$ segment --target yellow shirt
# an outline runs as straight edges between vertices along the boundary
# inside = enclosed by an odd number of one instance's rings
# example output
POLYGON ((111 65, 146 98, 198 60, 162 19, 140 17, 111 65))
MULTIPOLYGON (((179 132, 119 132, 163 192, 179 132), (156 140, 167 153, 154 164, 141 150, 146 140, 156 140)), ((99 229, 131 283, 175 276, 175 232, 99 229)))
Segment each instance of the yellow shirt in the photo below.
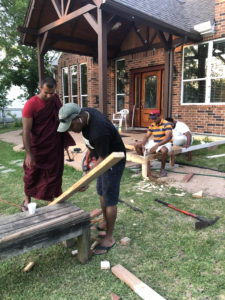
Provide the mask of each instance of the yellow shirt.
MULTIPOLYGON (((171 123, 166 120, 162 119, 161 120, 159 124, 157 124, 154 122, 150 125, 148 131, 152 133, 153 134, 154 142, 158 142, 163 140, 165 137, 166 132, 170 131, 171 133, 172 131, 172 127, 171 123)), ((171 138, 168 142, 171 142, 172 138, 172 135, 171 138)))

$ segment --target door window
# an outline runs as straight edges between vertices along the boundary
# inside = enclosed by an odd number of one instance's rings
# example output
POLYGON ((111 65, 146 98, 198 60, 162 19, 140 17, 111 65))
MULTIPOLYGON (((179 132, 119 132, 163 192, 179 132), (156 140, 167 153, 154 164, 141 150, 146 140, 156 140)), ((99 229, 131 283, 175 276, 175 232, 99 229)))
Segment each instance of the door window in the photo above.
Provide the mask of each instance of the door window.
POLYGON ((157 76, 149 76, 145 78, 145 98, 144 107, 147 108, 156 108, 157 106, 157 76))

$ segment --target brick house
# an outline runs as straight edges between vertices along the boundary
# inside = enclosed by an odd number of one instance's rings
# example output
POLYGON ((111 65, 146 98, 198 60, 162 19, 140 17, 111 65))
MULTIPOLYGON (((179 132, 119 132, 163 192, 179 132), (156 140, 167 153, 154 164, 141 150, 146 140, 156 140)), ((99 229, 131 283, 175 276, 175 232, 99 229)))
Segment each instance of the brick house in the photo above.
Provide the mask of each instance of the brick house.
POLYGON ((141 0, 137 1, 127 0, 64 1, 64 7, 60 5, 60 1, 55 0, 36 3, 32 0, 29 6, 24 26, 21 30, 23 43, 38 47, 40 64, 39 71, 41 77, 41 58, 44 52, 52 49, 62 51, 58 64, 57 73, 58 91, 61 98, 64 103, 73 101, 82 106, 90 106, 99 109, 112 120, 112 114, 124 108, 129 109, 129 124, 141 129, 148 126, 148 115, 152 108, 159 108, 165 117, 171 116, 187 123, 192 131, 199 134, 218 135, 225 136, 225 0, 141 0), (48 24, 44 13, 42 24, 38 23, 38 17, 43 10, 48 4, 48 24), (72 16, 65 23, 64 27, 58 26, 57 19, 63 23, 68 14, 72 16), (31 13, 31 4, 36 5, 36 12, 31 13), (73 22, 74 15, 79 13, 80 17, 73 22), (49 15, 49 9, 54 12, 49 15), (34 39, 34 34, 39 37, 34 39))

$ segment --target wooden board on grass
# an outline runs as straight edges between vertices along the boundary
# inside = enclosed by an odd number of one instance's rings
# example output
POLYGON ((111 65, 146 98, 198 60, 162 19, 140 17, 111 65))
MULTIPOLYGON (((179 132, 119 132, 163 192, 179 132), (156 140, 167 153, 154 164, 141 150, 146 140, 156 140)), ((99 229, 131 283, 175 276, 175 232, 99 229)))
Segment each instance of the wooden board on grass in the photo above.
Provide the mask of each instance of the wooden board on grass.
POLYGON ((122 266, 122 265, 119 264, 111 268, 112 273, 116 276, 122 281, 126 283, 135 293, 139 295, 141 299, 150 300, 148 299, 161 300, 165 300, 165 299, 148 286, 122 266))
POLYGON ((107 157, 98 165, 88 173, 84 176, 77 182, 58 197, 48 205, 53 205, 61 201, 63 201, 67 199, 81 188, 87 185, 92 181, 101 175, 125 157, 125 156, 124 152, 113 152, 107 157))

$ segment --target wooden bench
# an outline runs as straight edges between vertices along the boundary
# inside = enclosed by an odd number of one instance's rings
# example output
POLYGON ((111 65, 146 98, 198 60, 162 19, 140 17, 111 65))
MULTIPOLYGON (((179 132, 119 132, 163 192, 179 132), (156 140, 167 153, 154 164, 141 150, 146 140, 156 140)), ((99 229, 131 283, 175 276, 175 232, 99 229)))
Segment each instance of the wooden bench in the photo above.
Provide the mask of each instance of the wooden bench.
POLYGON ((90 216, 88 212, 86 212, 75 205, 67 202, 63 202, 52 206, 47 206, 37 209, 34 215, 29 215, 29 213, 18 213, 13 215, 2 217, 0 219, 0 259, 5 259, 35 249, 47 247, 62 241, 69 240, 78 236, 78 259, 81 263, 85 263, 88 261, 90 253, 90 216))
MULTIPOLYGON (((143 156, 136 154, 135 150, 134 145, 125 145, 126 149, 129 150, 126 157, 127 161, 131 161, 142 165, 142 176, 145 178, 149 177, 151 173, 150 168, 150 162, 159 158, 161 158, 161 153, 151 154, 146 155, 148 156, 143 156)), ((171 157, 171 165, 174 165, 174 159, 175 155, 182 153, 186 153, 190 155, 188 155, 188 160, 191 160, 191 152, 194 151, 205 148, 209 148, 211 147, 220 145, 225 144, 225 139, 217 141, 203 144, 187 147, 189 148, 183 148, 179 146, 174 146, 172 147, 172 151, 168 153, 168 156, 171 157)))

